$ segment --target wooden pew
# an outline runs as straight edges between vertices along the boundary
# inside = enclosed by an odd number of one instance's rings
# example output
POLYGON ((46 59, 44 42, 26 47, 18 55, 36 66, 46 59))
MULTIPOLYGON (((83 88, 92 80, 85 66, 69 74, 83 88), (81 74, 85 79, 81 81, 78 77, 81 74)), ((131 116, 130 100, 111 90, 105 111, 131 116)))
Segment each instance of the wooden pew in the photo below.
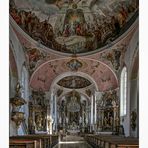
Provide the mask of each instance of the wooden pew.
POLYGON ((124 137, 113 135, 87 135, 85 138, 87 142, 93 146, 95 148, 138 148, 139 146, 139 142, 137 138, 133 138, 129 137, 130 138, 124 137))
POLYGON ((18 136, 14 136, 10 137, 10 139, 19 141, 20 139, 20 141, 22 140, 26 141, 24 140, 34 140, 38 141, 37 147, 35 148, 45 148, 50 147, 51 148, 58 143, 58 136, 57 135, 53 135, 41 134, 38 134, 34 135, 28 135, 18 136))
POLYGON ((110 139, 106 140, 106 144, 105 142, 106 145, 105 148, 139 148, 139 140, 135 138, 120 138, 116 139, 110 139))
MULTIPOLYGON (((15 146, 20 145, 21 146, 22 144, 22 148, 25 146, 27 146, 24 148, 29 148, 27 147, 32 148, 42 148, 42 146, 41 139, 39 138, 32 137, 32 138, 25 136, 13 136, 9 138, 9 143, 10 147, 12 145, 17 145, 15 146), (33 144, 28 144, 28 143, 32 143, 33 144)), ((20 147, 15 147, 18 148, 20 147)))
MULTIPOLYGON (((106 139, 113 136, 114 135, 106 135, 100 134, 102 135, 87 135, 85 139, 87 139, 85 140, 89 142, 87 143, 89 143, 94 147, 99 147, 97 146, 102 147, 103 147, 105 143, 104 139, 106 139)), ((116 135, 116 137, 117 137, 117 136, 116 135)))
POLYGON ((10 140, 9 143, 9 148, 38 148, 37 145, 37 141, 35 140, 22 140, 24 141, 16 140, 10 140))

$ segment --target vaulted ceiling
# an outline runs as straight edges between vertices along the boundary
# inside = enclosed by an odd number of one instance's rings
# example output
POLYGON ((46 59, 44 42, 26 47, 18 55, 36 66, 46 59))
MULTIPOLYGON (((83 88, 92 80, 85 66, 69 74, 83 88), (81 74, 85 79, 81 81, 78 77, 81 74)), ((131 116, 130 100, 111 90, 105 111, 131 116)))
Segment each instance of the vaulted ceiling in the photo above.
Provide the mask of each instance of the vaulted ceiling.
MULTIPOLYGON (((47 0, 10 0, 10 23, 14 30, 23 47, 26 58, 26 62, 30 75, 30 85, 32 89, 37 90, 41 89, 48 92, 53 82, 58 76, 70 72, 74 74, 70 76, 77 76, 78 72, 82 74, 79 78, 81 82, 90 82, 82 75, 86 74, 91 77, 96 82, 99 91, 106 91, 111 89, 115 89, 119 87, 118 73, 124 64, 124 58, 128 45, 137 26, 138 25, 134 23, 138 15, 137 13, 138 9, 138 0, 124 0, 120 1, 114 0, 75 0, 77 1, 69 0, 59 0, 55 1, 47 0)), ((58 81, 60 86, 65 85, 61 83, 65 83, 58 81)), ((62 86, 66 88, 71 86, 62 86)), ((63 81, 67 78, 64 76, 63 81)), ((76 88, 80 88, 80 86, 76 86, 76 88)))
MULTIPOLYGON (((66 64, 69 62, 73 62, 71 58, 68 58, 64 59, 60 59, 49 62, 46 62, 40 66, 38 68, 33 74, 30 81, 32 87, 38 90, 40 88, 47 91, 50 87, 52 82, 57 76, 61 74, 69 71, 73 71, 74 75, 77 71, 88 74, 89 75, 95 80, 99 87, 99 90, 102 91, 106 90, 113 89, 117 88, 118 84, 118 81, 116 77, 109 67, 104 64, 93 60, 81 58, 77 58, 77 61, 81 63, 81 67, 79 67, 75 72, 75 69, 73 70, 73 63, 71 63, 72 69, 66 64)), ((77 62, 76 65, 78 65, 77 62)))

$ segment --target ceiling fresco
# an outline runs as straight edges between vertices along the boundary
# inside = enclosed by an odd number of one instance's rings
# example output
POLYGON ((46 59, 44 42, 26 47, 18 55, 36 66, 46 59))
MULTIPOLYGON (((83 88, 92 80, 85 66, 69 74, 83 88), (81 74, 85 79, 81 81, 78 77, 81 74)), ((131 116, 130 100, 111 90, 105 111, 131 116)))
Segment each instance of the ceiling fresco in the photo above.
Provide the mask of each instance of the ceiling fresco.
POLYGON ((27 60, 29 73, 32 74, 34 70, 38 65, 38 64, 42 64, 41 63, 46 61, 47 58, 49 60, 50 59, 50 55, 45 52, 38 50, 40 49, 34 48, 24 48, 24 50, 26 57, 27 60))
MULTIPOLYGON (((83 62, 81 62, 77 56, 71 56, 67 62, 61 60, 66 58, 64 57, 60 57, 49 53, 42 50, 38 48, 28 48, 24 47, 24 52, 26 56, 26 61, 30 75, 32 75, 35 70, 41 65, 46 62, 53 61, 60 59, 63 63, 62 68, 67 70, 69 71, 76 72, 83 67, 88 67, 89 64, 91 64, 93 63, 87 63, 87 59, 85 62, 85 56, 83 62)), ((113 46, 111 50, 105 50, 104 52, 98 53, 94 55, 87 56, 88 59, 90 59, 102 62, 110 67, 114 72, 118 72, 122 67, 124 62, 124 58, 126 51, 127 48, 126 45, 122 44, 123 45, 113 46)), ((52 68, 57 66, 51 65, 51 69, 52 68)), ((95 67, 97 67, 98 63, 97 61, 95 67)), ((94 66, 92 65, 92 70, 94 66)), ((80 58, 83 59, 83 57, 80 58)))
MULTIPOLYGON (((72 60, 71 58, 67 58, 65 59, 60 59, 52 61, 46 62, 37 68, 35 72, 32 75, 30 81, 30 86, 36 90, 43 89, 41 90, 47 91, 49 90, 52 83, 55 78, 60 75, 67 72, 71 71, 67 65, 68 62, 72 60)), ((82 67, 80 67, 78 72, 80 72, 85 73, 92 77, 95 81, 98 86, 99 91, 103 91, 117 88, 118 86, 118 81, 113 71, 106 65, 97 61, 88 59, 81 58, 77 58, 77 59, 81 64, 82 62, 82 67)), ((74 76, 77 72, 76 70, 73 74, 74 76)))
MULTIPOLYGON (((124 61, 124 57, 130 41, 138 26, 138 25, 136 22, 132 29, 130 29, 126 35, 126 36, 122 38, 119 42, 104 50, 103 51, 92 54, 89 54, 83 57, 85 57, 95 60, 100 61, 107 65, 116 73, 122 68, 124 61), (120 55, 120 57, 116 56, 119 55, 120 55)), ((63 60, 61 59, 63 58, 67 57, 67 55, 63 55, 51 52, 45 48, 43 48, 35 44, 25 36, 19 32, 14 24, 11 24, 13 28, 13 29, 22 45, 26 56, 26 61, 30 75, 31 76, 38 67, 44 63, 48 61, 51 61, 57 59, 63 60)), ((82 63, 75 57, 79 57, 79 55, 72 55, 73 58, 66 63, 66 66, 62 67, 67 69, 64 71, 68 71, 67 70, 75 72, 80 70, 78 69, 82 67, 82 63)), ((88 66, 87 61, 85 62, 83 62, 83 66, 84 68, 87 64, 88 66)))
POLYGON ((58 82, 57 84, 63 87, 73 89, 77 89, 84 88, 91 85, 91 82, 83 77, 79 76, 69 76, 65 77, 58 82))
POLYGON ((126 51, 126 50, 131 39, 135 31, 135 26, 126 36, 126 38, 122 38, 122 40, 116 44, 105 50, 104 51, 89 55, 85 56, 74 55, 70 56, 66 56, 50 52, 43 48, 38 47, 34 45, 31 41, 27 43, 26 40, 22 39, 22 34, 21 36, 17 34, 24 48, 24 52, 26 56, 26 61, 28 65, 28 69, 31 77, 30 84, 33 89, 37 90, 41 87, 44 91, 48 91, 52 83, 52 82, 55 78, 63 73, 67 72, 71 72, 75 73, 80 72, 86 73, 93 77, 99 86, 98 88, 102 91, 105 91, 110 89, 114 89, 119 86, 118 85, 115 75, 119 76, 118 75, 118 73, 122 67, 124 63, 124 59, 126 51), (101 67, 107 67, 107 68, 109 72, 104 73, 101 67), (114 77, 111 81, 109 76, 107 75, 111 75, 114 77), (102 66, 98 67, 100 66, 98 65, 104 65, 102 66))
POLYGON ((122 1, 114 0, 37 0, 10 0, 10 14, 15 21, 21 28, 27 34, 33 39, 39 43, 55 51, 58 51, 64 53, 85 53, 90 52, 95 50, 100 51, 102 47, 108 44, 113 41, 126 31, 134 21, 138 15, 138 0, 120 0, 122 1))

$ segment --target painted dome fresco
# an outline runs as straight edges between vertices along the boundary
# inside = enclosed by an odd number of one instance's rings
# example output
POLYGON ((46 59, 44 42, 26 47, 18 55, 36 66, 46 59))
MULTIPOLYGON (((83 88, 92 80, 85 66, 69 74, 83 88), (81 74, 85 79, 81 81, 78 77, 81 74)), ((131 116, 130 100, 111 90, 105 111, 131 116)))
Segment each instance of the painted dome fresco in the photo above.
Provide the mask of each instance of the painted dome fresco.
POLYGON ((30 37, 36 41, 52 50, 71 54, 76 53, 87 53, 93 51, 100 51, 102 47, 106 46, 111 42, 115 40, 125 32, 132 24, 135 20, 138 15, 138 0, 76 0, 10 0, 10 15, 25 33, 27 33, 30 37))

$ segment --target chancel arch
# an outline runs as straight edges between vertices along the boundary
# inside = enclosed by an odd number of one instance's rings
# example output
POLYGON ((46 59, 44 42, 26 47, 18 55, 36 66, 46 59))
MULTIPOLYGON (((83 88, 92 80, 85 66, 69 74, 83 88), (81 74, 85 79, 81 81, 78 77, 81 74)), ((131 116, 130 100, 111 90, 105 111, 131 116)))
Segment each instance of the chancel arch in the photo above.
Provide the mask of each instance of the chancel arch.
POLYGON ((79 72, 77 73, 65 73, 59 76, 53 81, 52 86, 50 92, 50 100, 51 104, 50 111, 50 115, 49 115, 54 121, 52 122, 56 121, 56 126, 54 123, 54 128, 49 131, 51 133, 56 130, 63 129, 66 125, 67 123, 67 127, 70 132, 80 132, 80 128, 82 130, 83 127, 83 132, 93 130, 94 119, 93 115, 97 113, 96 112, 92 107, 94 103, 95 97, 95 92, 96 92, 98 88, 97 88, 96 84, 94 84, 95 81, 88 75, 84 73, 79 72), (65 110, 63 111, 61 108, 62 105, 65 110), (61 120, 58 122, 57 118, 61 120), (74 117, 73 118, 70 116, 74 115, 74 117))

